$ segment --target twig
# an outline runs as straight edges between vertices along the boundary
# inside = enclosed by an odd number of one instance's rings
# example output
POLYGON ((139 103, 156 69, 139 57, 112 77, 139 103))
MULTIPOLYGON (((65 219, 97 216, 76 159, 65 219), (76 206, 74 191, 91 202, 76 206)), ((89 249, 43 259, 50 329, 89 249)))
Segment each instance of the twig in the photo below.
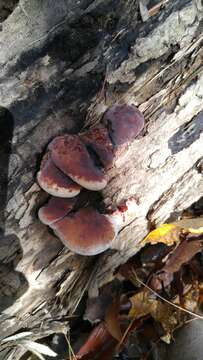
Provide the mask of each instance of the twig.
POLYGON ((70 360, 71 358, 71 354, 73 356, 73 360, 77 360, 77 358, 74 352, 70 343, 70 340, 66 334, 64 332, 64 335, 68 345, 69 355, 70 360))
POLYGON ((148 10, 149 15, 150 17, 156 15, 157 13, 163 5, 164 5, 170 0, 163 0, 161 1, 157 4, 148 10))

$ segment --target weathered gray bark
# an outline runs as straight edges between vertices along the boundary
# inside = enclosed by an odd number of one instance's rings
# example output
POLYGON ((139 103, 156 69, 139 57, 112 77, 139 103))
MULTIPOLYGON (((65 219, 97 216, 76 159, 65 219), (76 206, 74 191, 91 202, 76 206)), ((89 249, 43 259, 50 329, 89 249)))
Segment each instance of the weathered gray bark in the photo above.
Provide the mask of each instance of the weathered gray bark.
MULTIPOLYGON (((115 269, 138 251, 142 239, 147 233, 151 222, 161 223, 174 214, 178 213, 203 196, 202 162, 203 158, 203 90, 202 43, 203 6, 200 0, 176 0, 167 2, 145 22, 141 21, 138 2, 133 0, 99 0, 89 1, 61 0, 56 2, 49 0, 29 0, 20 2, 14 11, 4 23, 0 38, 0 100, 2 124, 9 124, 9 134, 2 130, 2 165, 3 182, 8 175, 8 189, 2 193, 1 226, 3 231, 0 242, 0 284, 1 292, 0 339, 24 328, 34 332, 36 338, 66 330, 68 322, 67 315, 73 312, 85 290, 95 292, 99 286, 110 280, 115 269), (115 101, 135 103, 143 111, 146 119, 146 127, 143 135, 120 151, 109 174, 109 182, 102 194, 107 205, 119 203, 123 199, 134 196, 138 202, 134 221, 121 232, 115 244, 116 250, 108 251, 95 259, 77 256, 69 252, 37 219, 37 210, 46 198, 35 182, 35 176, 41 155, 46 145, 53 137, 64 132, 78 132, 82 128, 98 121, 102 112, 115 101)), ((18 351, 12 358, 18 358, 18 351)))

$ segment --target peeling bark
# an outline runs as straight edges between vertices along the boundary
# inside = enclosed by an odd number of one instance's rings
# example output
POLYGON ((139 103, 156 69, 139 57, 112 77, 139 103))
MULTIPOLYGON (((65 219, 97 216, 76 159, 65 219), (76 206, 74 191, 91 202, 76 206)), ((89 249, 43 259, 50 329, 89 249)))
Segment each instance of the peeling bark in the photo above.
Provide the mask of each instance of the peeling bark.
MULTIPOLYGON (((37 339, 52 333, 67 331, 68 322, 67 315, 74 311, 85 291, 96 292, 97 288, 111 279, 116 268, 139 250, 141 242, 152 222, 158 224, 179 213, 203 196, 202 164, 203 160, 203 90, 202 43, 203 4, 198 0, 176 0, 167 2, 144 22, 141 19, 138 1, 91 0, 38 1, 21 1, 10 16, 3 22, 0 37, 0 84, 1 164, 1 182, 4 186, 1 192, 0 286, 1 290, 0 307, 0 339, 23 329, 30 329, 37 339), (116 101, 135 103, 145 115, 146 125, 142 135, 118 151, 113 168, 108 172, 109 182, 102 194, 106 205, 115 204, 133 195, 137 201, 137 210, 134 221, 121 231, 114 245, 116 249, 94 258, 76 256, 63 247, 61 243, 37 218, 37 210, 47 197, 34 182, 41 155, 49 141, 57 135, 64 133, 75 133, 92 125, 99 120, 105 109, 116 101), (6 181, 8 185, 5 192, 6 181)), ((12 358, 19 358, 18 350, 12 358)))

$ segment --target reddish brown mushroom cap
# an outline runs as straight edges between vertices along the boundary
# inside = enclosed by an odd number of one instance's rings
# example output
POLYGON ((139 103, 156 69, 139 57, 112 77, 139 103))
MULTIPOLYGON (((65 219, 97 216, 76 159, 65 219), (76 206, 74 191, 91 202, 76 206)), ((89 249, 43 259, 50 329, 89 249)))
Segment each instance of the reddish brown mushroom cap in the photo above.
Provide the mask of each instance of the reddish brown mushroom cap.
POLYGON ((91 129, 86 133, 81 135, 81 138, 85 145, 90 147, 96 154, 105 169, 107 169, 112 165, 113 159, 113 145, 109 137, 108 132, 108 130, 104 127, 102 126, 98 126, 91 129))
POLYGON ((140 133, 144 126, 144 117, 140 111, 136 107, 132 105, 114 105, 106 111, 103 117, 102 122, 106 125, 109 130, 109 134, 115 146, 116 145, 120 145, 132 140, 134 138, 140 133))
POLYGON ((75 213, 70 214, 61 220, 57 221, 51 226, 57 235, 68 248, 74 252, 83 255, 95 255, 100 253, 104 251, 109 248, 111 243, 117 234, 114 226, 107 216, 101 214, 96 210, 90 207, 80 209, 80 210, 75 213))
POLYGON ((51 152, 51 156, 54 163, 57 167, 76 182, 85 188, 91 190, 97 191, 103 189, 106 185, 108 183, 102 170, 95 166, 94 162, 83 143, 77 135, 66 135, 64 136, 56 137, 49 145, 49 149, 51 152))
POLYGON ((40 187, 48 193, 54 196, 67 198, 72 197, 78 195, 81 189, 81 187, 57 168, 54 164, 49 154, 47 153, 44 157, 41 164, 41 168, 37 175, 37 179, 40 186, 40 187))
POLYGON ((55 222, 62 219, 65 216, 73 209, 75 204, 76 204, 77 199, 76 197, 67 199, 68 198, 51 197, 48 203, 39 209, 38 216, 41 222, 47 225, 51 225, 55 222))

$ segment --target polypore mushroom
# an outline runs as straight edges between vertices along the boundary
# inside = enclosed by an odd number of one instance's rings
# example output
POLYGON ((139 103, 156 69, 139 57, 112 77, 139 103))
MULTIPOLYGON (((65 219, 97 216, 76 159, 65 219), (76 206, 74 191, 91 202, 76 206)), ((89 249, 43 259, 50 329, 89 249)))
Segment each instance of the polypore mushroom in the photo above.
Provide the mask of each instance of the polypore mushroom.
POLYGON ((96 255, 112 247, 112 244, 120 230, 132 221, 135 217, 135 211, 137 208, 137 202, 132 198, 125 202, 113 211, 110 211, 106 214, 101 214, 95 209, 91 207, 82 208, 75 212, 70 212, 60 220, 52 222, 50 225, 56 234, 69 249, 76 253, 83 255, 96 255))
POLYGON ((142 130, 144 126, 144 117, 142 113, 133 105, 128 105, 114 105, 107 110, 104 115, 102 121, 104 125, 108 128, 110 136, 115 146, 118 146, 130 141, 138 135, 142 130))
POLYGON ((70 212, 74 207, 76 203, 77 199, 76 197, 72 198, 67 198, 51 197, 47 204, 46 204, 42 207, 39 209, 38 216, 41 222, 45 224, 50 226, 55 222, 60 220, 70 212))
POLYGON ((47 153, 43 158, 40 170, 37 175, 37 179, 40 186, 40 187, 48 193, 54 196, 65 198, 73 197, 79 194, 81 187, 57 168, 54 164, 51 158, 49 153, 47 153))
POLYGON ((113 222, 112 223, 108 217, 100 213, 92 207, 80 208, 76 213, 71 213, 67 216, 51 225, 56 234, 69 249, 74 252, 83 255, 95 255, 100 253, 104 251, 109 248, 111 243, 117 234, 117 229, 113 222))
POLYGON ((114 155, 118 146, 130 141, 140 133, 144 126, 144 117, 135 106, 123 105, 113 105, 104 115, 101 124, 91 129, 86 133, 78 135, 71 135, 57 136, 48 146, 49 152, 43 160, 38 176, 38 181, 41 187, 49 193, 57 196, 57 198, 52 198, 49 203, 39 210, 39 217, 42 222, 50 226, 69 249, 77 253, 84 255, 95 255, 104 251, 109 248, 115 248, 115 240, 117 235, 120 230, 134 220, 136 215, 137 205, 135 199, 131 198, 121 204, 114 210, 107 209, 107 213, 103 215, 92 207, 84 207, 78 210, 78 202, 76 210, 76 200, 60 199, 58 197, 68 197, 77 195, 80 192, 81 186, 89 190, 97 191, 102 189, 107 185, 107 181, 104 171, 111 167, 114 155), (70 183, 72 187, 70 195, 70 183))
POLYGON ((63 135, 55 138, 49 145, 49 149, 51 153, 51 157, 55 165, 64 173, 77 183, 87 189, 97 191, 102 189, 106 186, 107 182, 104 172, 97 166, 96 166, 87 149, 81 140, 77 135, 63 135))
POLYGON ((113 145, 111 141, 109 136, 108 131, 104 126, 99 125, 95 127, 90 129, 89 130, 89 131, 85 133, 80 136, 82 140, 89 149, 89 150, 94 152, 98 159, 102 164, 102 166, 106 169, 110 168, 112 164, 114 152, 113 151, 113 145))

